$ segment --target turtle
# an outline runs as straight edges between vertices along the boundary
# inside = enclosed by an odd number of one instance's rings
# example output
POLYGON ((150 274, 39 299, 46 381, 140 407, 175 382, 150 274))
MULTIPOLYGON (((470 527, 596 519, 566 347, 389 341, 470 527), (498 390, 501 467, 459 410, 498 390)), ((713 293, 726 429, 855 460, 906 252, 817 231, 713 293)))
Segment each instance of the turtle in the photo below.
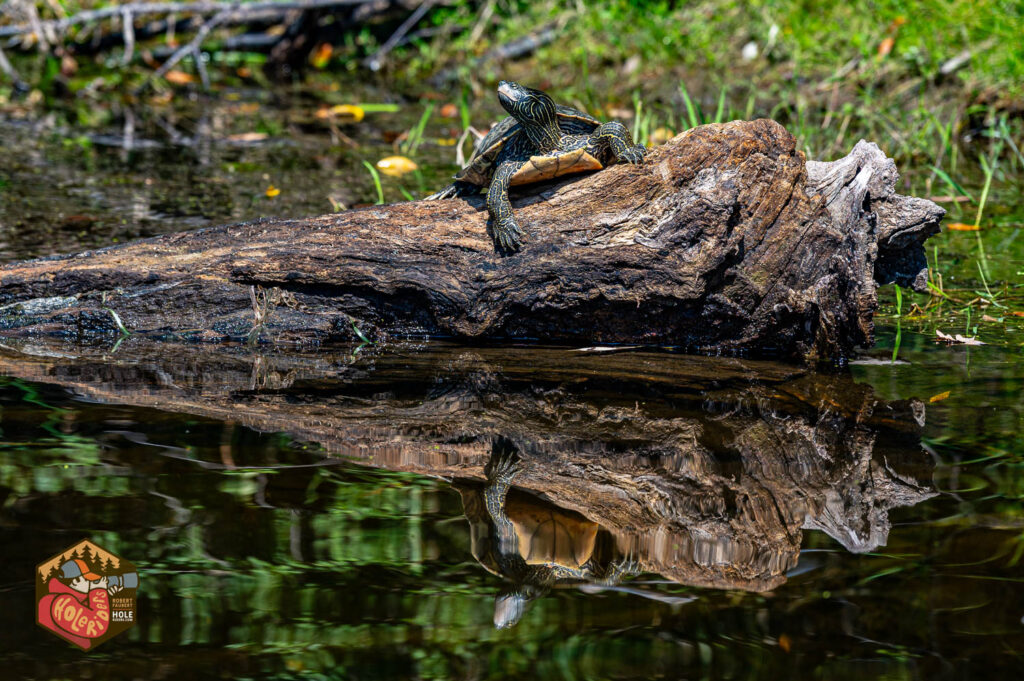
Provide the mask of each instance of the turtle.
POLYGON ((570 174, 601 169, 615 162, 642 163, 647 147, 634 143, 627 128, 618 121, 602 122, 582 111, 555 103, 545 92, 503 79, 497 90, 500 103, 510 115, 494 126, 478 145, 468 164, 456 174, 454 183, 427 198, 431 200, 470 196, 487 187, 487 203, 496 250, 512 253, 521 247, 523 233, 513 213, 508 194, 509 186, 539 182, 570 174))
POLYGON ((458 486, 471 527, 474 557, 488 570, 512 581, 512 586, 496 596, 494 624, 499 629, 512 627, 521 619, 528 603, 557 586, 584 583, 608 586, 616 585, 626 576, 640 573, 639 565, 632 560, 614 556, 617 552, 608 545, 608 537, 595 522, 574 511, 562 508, 523 492, 509 496, 514 481, 523 468, 523 462, 511 440, 499 436, 492 445, 492 453, 486 469, 488 483, 482 494, 475 488, 458 486))

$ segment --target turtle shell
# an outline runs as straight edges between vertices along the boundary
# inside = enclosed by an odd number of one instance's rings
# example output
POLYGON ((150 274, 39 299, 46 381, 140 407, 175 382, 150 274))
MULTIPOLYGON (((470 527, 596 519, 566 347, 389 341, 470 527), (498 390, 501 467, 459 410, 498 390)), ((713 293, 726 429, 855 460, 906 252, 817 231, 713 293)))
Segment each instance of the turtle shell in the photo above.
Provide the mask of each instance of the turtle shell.
MULTIPOLYGON (((522 126, 510 115, 494 126, 477 147, 476 151, 467 166, 455 175, 454 179, 482 186, 489 185, 498 158, 507 145, 522 144, 525 140, 522 126)), ((527 156, 525 152, 521 160, 529 162, 510 180, 513 185, 537 182, 572 173, 601 169, 604 164, 582 150, 575 150, 568 152, 559 152, 538 156, 527 156)), ((588 114, 570 107, 557 104, 556 111, 559 126, 563 134, 571 135, 588 134, 599 126, 600 122, 588 114)))
POLYGON ((581 568, 594 554, 598 525, 570 510, 540 504, 517 497, 509 497, 505 510, 508 518, 514 527, 519 540, 519 553, 528 565, 547 564, 560 565, 575 569, 581 568))
MULTIPOLYGON (((505 507, 506 516, 513 526, 518 540, 519 556, 529 565, 558 565, 578 570, 596 556, 598 525, 574 511, 562 508, 513 489, 507 497, 505 507)), ((472 554, 487 570, 497 575, 502 574, 491 553, 490 542, 494 531, 486 510, 483 491, 474 488, 458 488, 470 527, 472 554)))

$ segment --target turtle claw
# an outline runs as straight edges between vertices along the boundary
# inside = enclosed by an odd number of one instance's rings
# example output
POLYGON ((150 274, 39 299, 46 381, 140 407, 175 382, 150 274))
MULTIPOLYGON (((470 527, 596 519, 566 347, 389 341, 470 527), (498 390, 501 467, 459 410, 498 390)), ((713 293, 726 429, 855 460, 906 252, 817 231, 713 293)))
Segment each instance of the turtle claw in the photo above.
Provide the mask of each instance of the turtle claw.
POLYGON ((486 467, 485 472, 489 481, 510 484, 523 468, 522 461, 513 444, 500 437, 493 448, 491 457, 486 467))
POLYGON ((497 248, 503 252, 510 253, 518 251, 522 244, 523 232, 514 218, 510 217, 494 223, 494 240, 497 248))
POLYGON ((638 144, 627 149, 620 155, 618 159, 620 162, 624 162, 632 164, 638 164, 642 162, 645 156, 647 149, 642 145, 638 144))

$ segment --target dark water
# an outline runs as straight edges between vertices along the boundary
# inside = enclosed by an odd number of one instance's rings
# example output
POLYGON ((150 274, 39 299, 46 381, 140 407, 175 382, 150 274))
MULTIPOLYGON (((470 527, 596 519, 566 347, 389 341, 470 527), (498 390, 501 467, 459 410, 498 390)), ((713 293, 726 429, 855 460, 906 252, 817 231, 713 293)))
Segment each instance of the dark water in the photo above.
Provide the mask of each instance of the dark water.
MULTIPOLYGON (((1024 650, 1024 318, 980 322, 983 348, 933 345, 934 327, 965 332, 963 314, 903 323, 897 363, 890 363, 895 332, 881 317, 880 346, 843 374, 813 374, 792 366, 646 352, 591 354, 556 348, 361 347, 306 354, 275 349, 148 346, 132 338, 109 348, 4 344, 0 351, 0 678, 381 678, 1018 679, 1024 650), (33 566, 85 536, 135 563, 142 573, 137 627, 86 655, 34 626, 33 566)), ((172 144, 157 120, 139 120, 136 133, 160 145, 127 152, 106 138, 70 138, 55 125, 4 124, 0 141, 10 162, 0 173, 2 260, 76 250, 147 235, 269 214, 304 215, 330 211, 329 196, 347 205, 375 200, 375 188, 360 164, 395 152, 385 140, 415 122, 419 110, 375 118, 332 139, 299 97, 258 124, 268 138, 252 144, 226 138, 253 130, 229 106, 171 121, 196 144, 172 144)), ((992 190, 1001 230, 983 235, 1007 296, 1019 295, 1019 211, 1009 184, 992 190)), ((450 171, 451 147, 426 144, 419 174, 383 181, 387 200, 433 188, 450 171)), ((945 234, 935 239, 947 282, 974 277, 974 234, 945 234)), ((432 122, 431 137, 448 139, 453 123, 432 122)))
POLYGON ((102 678, 283 677, 336 678, 756 678, 1013 678, 1024 642, 1024 535, 1021 442, 1024 372, 1016 353, 992 347, 948 351, 911 334, 900 350, 904 363, 857 365, 851 375, 824 376, 766 363, 629 353, 582 357, 564 349, 403 348, 374 352, 293 355, 181 348, 158 354, 143 345, 56 352, 29 346, 4 350, 1 390, 0 528, 6 557, 0 620, 3 667, 11 678, 102 678), (138 627, 85 656, 33 626, 32 566, 85 536, 135 562, 142 572, 138 627), (517 456, 521 467, 503 511, 535 553, 566 566, 590 561, 590 574, 542 583, 503 563, 485 504, 489 460, 517 456), (527 593, 521 619, 509 627, 508 598, 527 593), (609 581, 610 567, 625 563, 632 574, 609 581))

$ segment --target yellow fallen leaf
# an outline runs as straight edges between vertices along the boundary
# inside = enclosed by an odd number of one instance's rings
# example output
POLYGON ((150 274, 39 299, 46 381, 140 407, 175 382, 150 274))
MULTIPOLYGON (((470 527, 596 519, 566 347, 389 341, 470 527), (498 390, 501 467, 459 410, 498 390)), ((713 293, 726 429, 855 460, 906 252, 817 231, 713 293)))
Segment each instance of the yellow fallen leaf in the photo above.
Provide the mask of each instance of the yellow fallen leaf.
POLYGON ((195 81, 195 76, 179 70, 172 70, 164 74, 164 78, 169 82, 175 85, 184 85, 189 84, 195 81))
POLYGON ((273 198, 277 196, 281 193, 280 189, 271 184, 268 187, 265 192, 265 195, 269 198, 273 198))
POLYGON ((977 231, 981 228, 976 224, 954 223, 950 223, 946 225, 948 230, 955 231, 977 231))
POLYGON ((438 138, 435 142, 440 146, 454 146, 457 141, 455 138, 448 137, 450 138, 438 138))
POLYGON ((945 391, 935 395, 929 398, 929 402, 932 403, 940 401, 947 399, 950 395, 952 391, 945 391))
POLYGON ((650 136, 650 143, 653 145, 659 145, 663 144, 676 135, 673 131, 666 127, 659 127, 652 132, 650 136))
POLYGON ((407 157, 401 156, 391 156, 379 160, 376 165, 377 169, 383 174, 397 177, 418 169, 417 164, 407 157))
POLYGON ((348 122, 360 122, 365 116, 365 112, 361 107, 354 105, 335 105, 331 107, 322 107, 315 114, 318 119, 325 119, 338 117, 348 119, 348 122))

